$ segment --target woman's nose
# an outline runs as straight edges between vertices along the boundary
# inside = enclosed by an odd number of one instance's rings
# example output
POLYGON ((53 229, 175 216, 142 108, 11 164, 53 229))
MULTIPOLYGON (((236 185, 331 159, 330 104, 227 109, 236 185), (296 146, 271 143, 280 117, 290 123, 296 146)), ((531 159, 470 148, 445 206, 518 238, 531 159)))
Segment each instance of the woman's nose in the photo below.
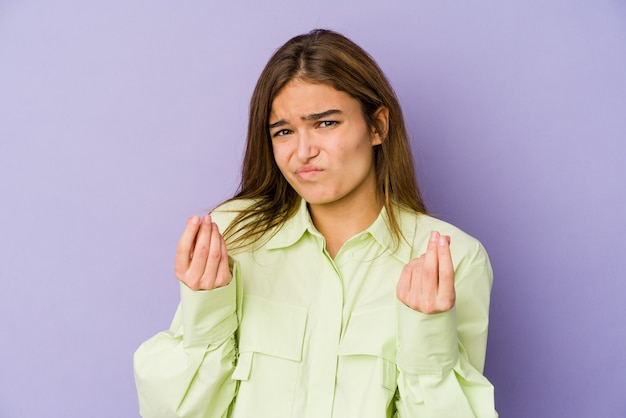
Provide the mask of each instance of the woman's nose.
POLYGON ((302 161, 307 161, 314 157, 319 153, 319 149, 314 138, 310 134, 306 132, 301 132, 298 136, 297 148, 296 153, 298 158, 302 161))

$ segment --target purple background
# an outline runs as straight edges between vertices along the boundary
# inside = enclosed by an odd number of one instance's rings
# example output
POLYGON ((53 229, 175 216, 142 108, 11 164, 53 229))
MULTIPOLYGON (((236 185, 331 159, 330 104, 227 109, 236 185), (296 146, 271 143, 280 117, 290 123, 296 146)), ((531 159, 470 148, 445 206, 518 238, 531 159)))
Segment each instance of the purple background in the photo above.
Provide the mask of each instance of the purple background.
POLYGON ((626 417, 625 239, 626 187, 626 3, 620 0, 537 0, 520 2, 478 1, 279 1, 247 2, 106 0, 101 2, 0 0, 0 417, 138 417, 131 361, 133 351, 145 339, 168 325, 179 298, 173 274, 174 248, 187 216, 204 211, 234 193, 245 136, 248 100, 257 77, 273 50, 292 36, 316 27, 329 27, 349 35, 377 59, 399 94, 413 141, 418 176, 432 211, 481 239, 489 251, 495 274, 486 375, 495 383, 497 407, 502 417, 626 417))

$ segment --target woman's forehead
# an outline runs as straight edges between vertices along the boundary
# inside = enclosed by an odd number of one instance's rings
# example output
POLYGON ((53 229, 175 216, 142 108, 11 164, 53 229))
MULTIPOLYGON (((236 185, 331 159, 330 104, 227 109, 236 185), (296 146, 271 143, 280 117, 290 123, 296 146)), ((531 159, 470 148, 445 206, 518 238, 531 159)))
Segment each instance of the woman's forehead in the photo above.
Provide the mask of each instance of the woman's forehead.
POLYGON ((339 111, 347 113, 360 108, 359 102, 346 93, 338 90, 331 86, 326 84, 308 82, 297 79, 289 82, 282 88, 273 100, 270 115, 270 122, 274 119, 290 118, 305 119, 311 119, 311 116, 317 115, 331 111, 339 111))

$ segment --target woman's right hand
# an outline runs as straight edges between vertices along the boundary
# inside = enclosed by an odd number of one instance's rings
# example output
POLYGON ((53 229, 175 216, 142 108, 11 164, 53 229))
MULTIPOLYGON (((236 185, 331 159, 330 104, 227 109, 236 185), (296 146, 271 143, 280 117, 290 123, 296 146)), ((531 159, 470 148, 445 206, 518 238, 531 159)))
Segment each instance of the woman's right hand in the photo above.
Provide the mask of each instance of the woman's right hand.
POLYGON ((212 222, 210 215, 205 215, 201 218, 196 215, 188 219, 186 227, 178 243, 176 252, 175 269, 176 278, 192 290, 209 290, 228 285, 233 277, 229 268, 228 257, 225 242, 216 224, 212 222))

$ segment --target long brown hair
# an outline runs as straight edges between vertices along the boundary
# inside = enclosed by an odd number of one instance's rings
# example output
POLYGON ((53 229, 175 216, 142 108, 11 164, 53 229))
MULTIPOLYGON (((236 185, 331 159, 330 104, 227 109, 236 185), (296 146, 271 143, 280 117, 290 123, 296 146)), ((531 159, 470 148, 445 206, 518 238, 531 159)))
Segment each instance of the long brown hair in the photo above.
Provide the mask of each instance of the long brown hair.
POLYGON ((275 162, 269 132, 269 118, 274 98, 289 81, 296 79, 308 82, 325 84, 348 94, 360 102, 364 116, 369 125, 381 132, 374 122, 373 115, 382 105, 390 110, 387 135, 380 145, 375 146, 375 170, 378 188, 388 214, 391 231, 399 240, 402 236, 395 213, 396 207, 403 207, 421 213, 427 212, 415 178, 412 156, 401 108, 390 84, 374 60, 360 47, 344 36, 329 30, 317 29, 308 33, 294 37, 277 50, 267 63, 258 80, 250 102, 247 145, 243 162, 241 181, 238 191, 232 199, 253 199, 255 203, 238 214, 224 233, 230 245, 236 248, 256 242, 281 225, 298 211, 299 196, 284 178, 275 162))

